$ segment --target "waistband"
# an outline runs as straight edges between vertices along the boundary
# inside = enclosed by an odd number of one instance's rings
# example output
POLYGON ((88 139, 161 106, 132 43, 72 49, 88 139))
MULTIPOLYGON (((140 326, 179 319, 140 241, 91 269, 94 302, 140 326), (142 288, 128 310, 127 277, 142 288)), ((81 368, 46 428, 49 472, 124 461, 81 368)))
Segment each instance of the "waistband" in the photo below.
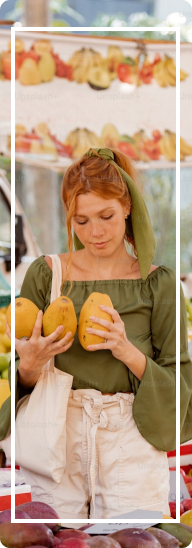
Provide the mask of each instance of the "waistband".
POLYGON ((123 400, 128 404, 132 405, 135 397, 133 393, 122 392, 118 392, 114 394, 104 394, 101 392, 97 390, 93 389, 79 389, 75 390, 71 389, 69 398, 69 402, 71 398, 77 402, 81 404, 83 404, 83 402, 87 400, 91 400, 95 401, 97 400, 104 404, 109 403, 107 404, 119 403, 123 400))

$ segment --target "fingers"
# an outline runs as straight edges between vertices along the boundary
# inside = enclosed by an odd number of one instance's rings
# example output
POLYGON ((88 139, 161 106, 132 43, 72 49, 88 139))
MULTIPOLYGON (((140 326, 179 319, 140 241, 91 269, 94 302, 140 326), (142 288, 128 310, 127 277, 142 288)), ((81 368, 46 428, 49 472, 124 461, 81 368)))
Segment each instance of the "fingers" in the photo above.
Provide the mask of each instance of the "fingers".
POLYGON ((96 335, 100 336, 98 337, 103 337, 104 339, 108 338, 106 339, 112 339, 113 337, 113 335, 106 331, 104 331, 96 329, 90 328, 86 328, 86 331, 91 334, 96 335))
POLYGON ((63 325, 59 325, 61 326, 58 326, 54 332, 49 335, 43 338, 45 339, 47 343, 53 343, 62 332, 64 330, 64 326, 63 325))
POLYGON ((74 337, 70 342, 63 345, 62 348, 59 349, 56 354, 59 354, 67 351, 72 345, 74 341, 74 337))
POLYGON ((88 344, 87 349, 91 351, 101 350, 105 350, 107 349, 111 350, 111 349, 108 343, 99 343, 101 344, 89 345, 88 344))
POLYGON ((103 305, 99 305, 100 309, 110 314, 112 318, 114 321, 118 321, 119 318, 120 320, 120 317, 118 313, 114 308, 103 305))
POLYGON ((54 346, 59 348, 62 346, 66 346, 64 345, 68 344, 69 340, 69 338, 70 340, 73 335, 72 332, 68 332, 63 338, 56 342, 54 346))
POLYGON ((37 315, 37 317, 32 333, 31 338, 36 339, 40 336, 41 336, 42 325, 43 315, 43 311, 41 310, 40 309, 37 315))
POLYGON ((114 327, 113 323, 112 323, 108 321, 94 316, 90 316, 90 318, 89 319, 93 321, 93 322, 98 324, 102 326, 107 328, 109 331, 114 329, 114 327))

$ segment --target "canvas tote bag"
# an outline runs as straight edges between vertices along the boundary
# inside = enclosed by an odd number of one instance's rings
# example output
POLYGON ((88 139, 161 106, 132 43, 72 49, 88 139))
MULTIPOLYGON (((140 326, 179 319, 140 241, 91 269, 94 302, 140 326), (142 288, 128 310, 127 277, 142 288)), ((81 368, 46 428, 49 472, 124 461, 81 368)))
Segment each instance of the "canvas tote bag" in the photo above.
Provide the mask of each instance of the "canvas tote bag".
MULTIPOLYGON (((26 396, 19 401, 16 410, 15 435, 15 460, 18 465, 36 473, 52 479, 58 483, 60 482, 66 463, 66 417, 68 401, 72 385, 73 376, 61 371, 54 366, 54 358, 51 358, 43 367, 39 378, 30 396, 26 396)), ((62 271, 60 258, 56 255, 49 255, 52 259, 52 270, 53 274, 52 279, 51 302, 60 296, 60 289, 62 281, 62 271)))

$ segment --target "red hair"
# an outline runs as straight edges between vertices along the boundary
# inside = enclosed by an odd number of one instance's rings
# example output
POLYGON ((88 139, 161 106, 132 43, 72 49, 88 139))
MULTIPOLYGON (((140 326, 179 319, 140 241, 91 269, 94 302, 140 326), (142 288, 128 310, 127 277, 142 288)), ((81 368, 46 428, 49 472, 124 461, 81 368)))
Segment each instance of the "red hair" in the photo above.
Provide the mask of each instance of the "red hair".
MULTIPOLYGON (((84 155, 78 160, 73 163, 66 171, 63 178, 61 190, 61 196, 64 207, 67 213, 67 220, 66 220, 68 235, 68 239, 69 257, 67 269, 68 274, 71 265, 73 245, 73 240, 71 226, 71 222, 75 212, 76 198, 79 194, 84 194, 89 192, 93 192, 106 199, 118 199, 122 206, 132 205, 131 198, 126 184, 117 168, 109 162, 99 156, 93 148, 95 155, 90 157, 84 155)), ((138 176, 138 172, 133 166, 130 159, 123 153, 111 148, 114 155, 114 160, 124 171, 128 173, 138 186, 137 182, 138 176)), ((135 244, 133 239, 125 233, 125 240, 133 246, 134 252, 136 254, 135 244)))

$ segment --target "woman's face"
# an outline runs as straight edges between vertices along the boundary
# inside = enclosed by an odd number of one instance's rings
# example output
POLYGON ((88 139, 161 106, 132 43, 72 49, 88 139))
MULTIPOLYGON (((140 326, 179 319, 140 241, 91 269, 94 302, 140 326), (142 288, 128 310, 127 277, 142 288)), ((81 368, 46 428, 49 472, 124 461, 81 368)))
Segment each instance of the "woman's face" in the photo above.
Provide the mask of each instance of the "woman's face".
POLYGON ((130 214, 130 209, 128 205, 127 208, 123 207, 117 199, 105 199, 94 193, 91 192, 77 196, 75 213, 73 219, 73 227, 75 232, 85 248, 95 255, 107 256, 113 254, 120 246, 124 245, 125 223, 125 215, 130 214))

